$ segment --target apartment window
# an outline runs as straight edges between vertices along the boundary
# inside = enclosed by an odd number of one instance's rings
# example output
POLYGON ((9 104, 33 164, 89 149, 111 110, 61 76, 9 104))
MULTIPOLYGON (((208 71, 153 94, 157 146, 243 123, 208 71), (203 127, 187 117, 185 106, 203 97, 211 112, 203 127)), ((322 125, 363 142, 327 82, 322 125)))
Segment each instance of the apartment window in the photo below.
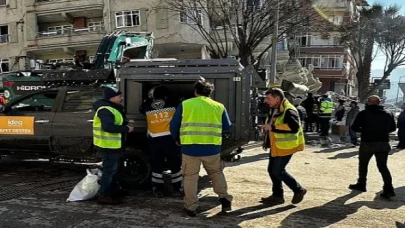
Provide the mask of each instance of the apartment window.
POLYGON ((0 59, 0 73, 4 73, 9 72, 10 68, 9 64, 9 60, 7 59, 0 59))
POLYGON ((343 20, 343 16, 341 15, 335 15, 330 17, 329 16, 329 21, 336 25, 338 25, 342 24, 343 20))
POLYGON ((125 27, 129 27, 140 26, 140 11, 138 10, 135 10, 131 11, 124 11, 116 12, 115 16, 116 20, 116 27, 118 28, 125 27))
POLYGON ((326 69, 342 69, 343 67, 343 57, 341 56, 322 56, 321 59, 321 68, 326 69))
POLYGON ((192 24, 197 24, 201 25, 203 20, 202 19, 202 14, 201 10, 191 10, 183 9, 180 13, 180 21, 181 23, 192 24))
POLYGON ((0 26, 0 43, 7 43, 8 41, 8 26, 0 26))
POLYGON ((88 23, 88 27, 90 31, 98 31, 103 30, 101 29, 105 26, 104 25, 103 21, 98 21, 100 22, 90 22, 88 23))
POLYGON ((308 65, 308 61, 307 57, 301 57, 297 59, 300 61, 302 67, 306 67, 308 65))
POLYGON ((5 6, 6 4, 6 0, 0 0, 0 6, 5 6))
POLYGON ((321 59, 321 57, 313 57, 312 60, 312 64, 314 67, 315 68, 320 68, 321 64, 320 65, 321 59))
POLYGON ((297 38, 296 38, 300 46, 310 46, 311 44, 311 35, 306 34, 306 35, 297 36, 297 38))

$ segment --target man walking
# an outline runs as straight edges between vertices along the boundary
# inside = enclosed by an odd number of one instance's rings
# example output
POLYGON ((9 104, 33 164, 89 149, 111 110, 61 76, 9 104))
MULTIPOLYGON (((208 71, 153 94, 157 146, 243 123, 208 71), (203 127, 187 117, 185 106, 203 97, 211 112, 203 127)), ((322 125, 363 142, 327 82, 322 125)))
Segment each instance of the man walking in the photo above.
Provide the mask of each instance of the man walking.
POLYGON ((175 112, 175 106, 170 102, 169 95, 170 94, 166 87, 162 86, 156 86, 152 92, 152 100, 143 103, 140 109, 141 113, 146 114, 148 141, 150 156, 150 163, 152 171, 152 186, 154 194, 158 199, 164 197, 164 185, 163 174, 165 162, 166 160, 171 172, 171 179, 173 187, 172 195, 176 197, 182 196, 182 184, 181 161, 181 154, 180 147, 176 145, 170 134, 170 122, 175 112))
POLYGON ((190 217, 195 217, 197 213, 198 203, 198 195, 197 197, 199 173, 201 162, 211 179, 213 184, 214 192, 219 195, 219 200, 222 205, 222 211, 231 211, 231 206, 232 196, 228 194, 227 183, 223 171, 223 162, 220 157, 223 131, 229 131, 231 123, 224 105, 209 98, 214 89, 213 84, 199 79, 194 86, 194 93, 196 97, 184 101, 179 105, 171 122, 170 129, 172 137, 181 145, 182 157, 182 169, 184 181, 184 205, 185 211, 190 217))
POLYGON ((357 184, 349 185, 349 189, 366 192, 366 184, 369 160, 375 155, 378 169, 382 176, 384 183, 383 192, 380 196, 384 198, 389 198, 395 196, 391 175, 387 165, 388 155, 391 149, 389 142, 389 133, 396 130, 396 126, 394 116, 388 112, 384 110, 384 107, 379 105, 380 103, 380 97, 373 95, 368 98, 366 109, 359 113, 353 123, 352 129, 357 132, 361 132, 361 140, 359 154, 359 176, 357 184))
POLYGON ((320 114, 319 114, 321 129, 321 135, 319 136, 327 136, 329 135, 330 123, 331 117, 333 110, 334 104, 328 96, 329 95, 323 95, 323 96, 320 107, 320 114))
POLYGON ((98 203, 103 204, 118 204, 122 202, 114 197, 118 192, 119 190, 117 179, 118 168, 119 166, 120 156, 124 148, 124 134, 127 133, 132 132, 134 128, 133 126, 126 126, 124 119, 124 112, 121 103, 123 99, 120 91, 115 88, 106 87, 104 91, 104 99, 95 102, 93 106, 96 111, 93 121, 93 142, 99 153, 101 154, 102 158, 103 171, 100 183, 100 187, 98 195, 98 203))
POLYGON ((261 199, 262 204, 263 203, 274 205, 282 204, 285 202, 284 197, 284 193, 282 183, 283 181, 294 193, 292 203, 297 204, 301 202, 306 194, 307 190, 302 187, 285 169, 291 159, 293 154, 304 149, 305 143, 303 131, 297 109, 285 98, 282 90, 275 88, 267 91, 265 101, 272 109, 269 114, 269 116, 263 128, 266 132, 265 140, 263 145, 264 149, 270 148, 270 152, 268 170, 271 180, 273 184, 271 196, 261 199))
POLYGON ((358 145, 357 133, 351 128, 356 117, 360 111, 356 101, 352 101, 350 104, 351 108, 346 117, 346 126, 348 127, 350 139, 354 147, 358 145))

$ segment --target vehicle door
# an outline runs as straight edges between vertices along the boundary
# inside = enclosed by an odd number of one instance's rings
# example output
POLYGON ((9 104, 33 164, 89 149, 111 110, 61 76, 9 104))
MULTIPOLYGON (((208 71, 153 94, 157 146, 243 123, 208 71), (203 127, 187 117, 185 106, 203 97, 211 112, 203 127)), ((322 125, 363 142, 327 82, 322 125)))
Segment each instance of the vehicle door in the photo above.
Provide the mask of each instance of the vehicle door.
POLYGON ((52 127, 53 141, 52 146, 53 150, 63 153, 66 155, 74 155, 76 156, 81 155, 85 156, 90 155, 93 151, 93 141, 92 126, 94 114, 93 103, 103 97, 103 92, 102 88, 70 88, 65 92, 60 105, 55 115, 52 127))
POLYGON ((38 92, 24 96, 13 101, 6 105, 0 116, 0 141, 1 149, 12 150, 18 151, 19 150, 31 151, 35 152, 38 151, 43 152, 50 151, 51 127, 57 104, 58 90, 47 90, 38 92))

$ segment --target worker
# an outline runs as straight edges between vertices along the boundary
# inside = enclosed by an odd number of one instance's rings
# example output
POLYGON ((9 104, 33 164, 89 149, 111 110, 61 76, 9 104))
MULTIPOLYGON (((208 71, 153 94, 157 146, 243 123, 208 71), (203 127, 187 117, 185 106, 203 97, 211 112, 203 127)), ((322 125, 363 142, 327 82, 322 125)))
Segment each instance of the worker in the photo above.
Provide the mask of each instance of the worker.
POLYGON ((263 128, 265 131, 265 139, 263 146, 264 150, 270 148, 268 171, 272 182, 272 193, 269 197, 261 198, 262 203, 271 205, 273 206, 285 203, 282 183, 283 181, 294 193, 292 200, 292 204, 297 204, 301 202, 307 192, 285 169, 291 159, 293 154, 304 149, 305 143, 302 126, 297 109, 285 98, 282 89, 274 88, 267 91, 265 101, 271 108, 269 115, 263 128))
POLYGON ((150 162, 152 173, 152 187, 155 197, 160 198, 164 197, 164 183, 163 174, 165 165, 165 161, 167 161, 171 172, 171 180, 173 187, 172 195, 176 197, 183 196, 182 183, 181 160, 181 153, 180 148, 171 137, 169 128, 171 120, 175 112, 175 107, 168 98, 170 93, 165 86, 158 86, 153 88, 151 96, 152 100, 143 103, 141 109, 143 114, 146 114, 148 141, 150 156, 150 162))
POLYGON ((320 113, 319 115, 321 127, 321 135, 319 136, 327 136, 329 135, 330 123, 331 117, 333 110, 334 104, 328 96, 329 95, 323 95, 319 111, 320 113))
POLYGON ((199 80, 194 85, 194 93, 196 97, 184 101, 177 107, 176 112, 170 124, 170 129, 172 136, 181 147, 182 155, 182 169, 184 181, 184 209, 187 215, 193 217, 197 216, 198 202, 198 198, 197 194, 199 174, 201 162, 213 183, 214 192, 219 195, 219 200, 222 206, 222 211, 226 212, 231 210, 231 205, 232 197, 228 192, 227 184, 223 170, 223 163, 220 156, 223 131, 229 131, 231 123, 224 105, 211 99, 210 96, 214 89, 214 85, 204 80, 199 80))
POLYGON ((103 204, 118 204, 122 202, 118 197, 122 192, 118 184, 117 176, 121 153, 124 151, 124 134, 131 132, 135 129, 133 126, 127 124, 124 120, 124 109, 121 103, 123 99, 121 91, 120 91, 115 88, 106 87, 104 91, 104 98, 95 102, 93 106, 96 111, 93 121, 93 141, 96 148, 102 157, 102 161, 103 171, 100 183, 100 188, 98 194, 98 203, 103 204))
POLYGON ((367 192, 366 184, 367 180, 368 166, 372 157, 375 155, 377 167, 382 177, 384 183, 383 187, 383 191, 380 196, 388 199, 395 196, 392 177, 388 167, 388 161, 389 153, 391 150, 389 135, 396 130, 396 126, 395 119, 392 113, 390 113, 384 109, 384 107, 380 105, 381 100, 379 96, 373 95, 368 98, 367 105, 364 110, 359 112, 354 121, 351 127, 355 132, 361 132, 361 139, 359 153, 358 180, 356 184, 349 185, 349 189, 356 190, 363 192, 367 192))

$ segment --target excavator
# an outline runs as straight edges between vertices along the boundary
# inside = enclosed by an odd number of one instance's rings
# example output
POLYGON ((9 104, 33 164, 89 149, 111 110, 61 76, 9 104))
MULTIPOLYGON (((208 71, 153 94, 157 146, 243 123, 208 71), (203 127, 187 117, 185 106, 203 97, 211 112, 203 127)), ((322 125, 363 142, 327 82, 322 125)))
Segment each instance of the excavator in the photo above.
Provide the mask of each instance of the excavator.
MULTIPOLYGON (((74 63, 40 64, 36 69, 11 72, 2 75, 4 96, 8 102, 16 98, 47 87, 53 84, 41 82, 42 74, 51 72, 55 74, 55 77, 60 77, 60 74, 63 74, 70 79, 80 79, 81 77, 92 78, 106 78, 108 75, 111 81, 101 82, 110 85, 115 85, 115 72, 120 66, 125 63, 135 59, 148 59, 152 58, 154 43, 154 37, 152 32, 132 32, 125 30, 117 30, 110 34, 104 36, 99 45, 93 63, 89 63, 85 56, 77 56, 74 63)), ((39 65, 34 62, 34 65, 39 65)))

